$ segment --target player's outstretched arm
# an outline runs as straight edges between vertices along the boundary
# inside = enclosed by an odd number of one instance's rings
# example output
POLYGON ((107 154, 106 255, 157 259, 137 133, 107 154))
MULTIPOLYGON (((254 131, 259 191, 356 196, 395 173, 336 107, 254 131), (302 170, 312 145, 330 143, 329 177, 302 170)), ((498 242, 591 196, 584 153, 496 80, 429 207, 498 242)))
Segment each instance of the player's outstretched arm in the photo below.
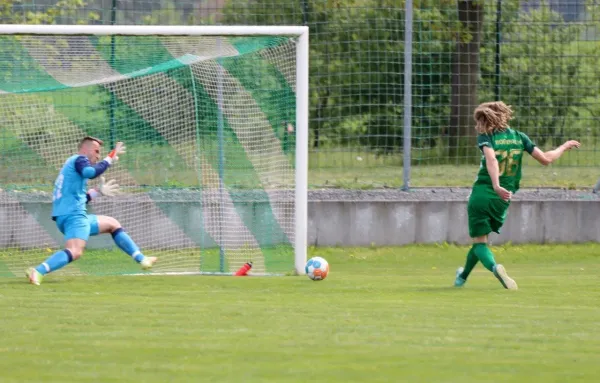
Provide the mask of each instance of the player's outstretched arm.
POLYGON ((537 160, 542 165, 546 166, 550 164, 562 156, 563 153, 573 148, 580 148, 580 142, 573 140, 571 140, 564 143, 555 149, 550 151, 544 152, 536 146, 531 154, 533 158, 537 160))
POLYGON ((90 161, 86 156, 82 155, 77 158, 75 162, 75 170, 85 178, 89 179, 93 179, 99 176, 105 172, 108 168, 108 167, 119 159, 118 155, 124 154, 126 148, 122 142, 118 142, 115 147, 108 155, 105 159, 93 165, 92 165, 90 161))

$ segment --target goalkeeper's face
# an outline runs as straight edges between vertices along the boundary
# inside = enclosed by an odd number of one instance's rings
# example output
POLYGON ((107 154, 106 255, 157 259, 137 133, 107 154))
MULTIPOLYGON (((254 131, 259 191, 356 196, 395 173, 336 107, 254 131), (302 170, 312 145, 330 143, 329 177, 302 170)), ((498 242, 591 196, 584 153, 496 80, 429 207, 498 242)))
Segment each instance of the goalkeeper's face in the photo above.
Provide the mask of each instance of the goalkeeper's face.
POLYGON ((91 163, 91 164, 95 164, 99 161, 100 157, 100 145, 98 142, 94 141, 89 141, 84 147, 84 153, 81 153, 84 155, 88 158, 91 163))

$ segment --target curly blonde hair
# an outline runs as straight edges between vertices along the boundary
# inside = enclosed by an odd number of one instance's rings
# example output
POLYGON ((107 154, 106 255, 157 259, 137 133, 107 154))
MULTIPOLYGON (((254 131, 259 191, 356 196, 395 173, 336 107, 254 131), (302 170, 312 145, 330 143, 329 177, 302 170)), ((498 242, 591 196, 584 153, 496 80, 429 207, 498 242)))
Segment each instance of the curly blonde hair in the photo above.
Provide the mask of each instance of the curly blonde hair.
POLYGON ((479 134, 491 134, 503 131, 507 129, 508 123, 513 117, 513 112, 510 106, 501 101, 497 101, 493 102, 488 102, 480 104, 475 110, 474 115, 474 119, 476 123, 476 129, 479 134))

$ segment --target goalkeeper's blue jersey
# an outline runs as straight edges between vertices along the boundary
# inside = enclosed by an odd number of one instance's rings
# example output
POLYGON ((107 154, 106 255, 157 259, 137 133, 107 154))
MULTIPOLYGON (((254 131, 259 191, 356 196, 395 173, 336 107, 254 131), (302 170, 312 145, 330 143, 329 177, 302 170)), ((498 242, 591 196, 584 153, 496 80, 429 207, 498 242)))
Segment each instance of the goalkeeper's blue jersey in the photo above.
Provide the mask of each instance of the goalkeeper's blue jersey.
POLYGON ((87 191, 87 181, 96 177, 103 173, 109 166, 108 161, 101 161, 93 167, 87 157, 77 154, 68 158, 64 164, 54 184, 52 217, 86 213, 86 203, 88 202, 87 191))

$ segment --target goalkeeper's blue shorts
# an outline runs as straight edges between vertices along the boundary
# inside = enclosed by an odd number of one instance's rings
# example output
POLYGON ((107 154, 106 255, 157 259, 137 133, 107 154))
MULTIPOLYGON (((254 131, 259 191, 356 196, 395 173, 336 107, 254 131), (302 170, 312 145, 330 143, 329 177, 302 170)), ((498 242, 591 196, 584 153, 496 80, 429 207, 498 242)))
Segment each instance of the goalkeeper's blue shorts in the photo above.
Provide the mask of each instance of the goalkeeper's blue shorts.
POLYGON ((74 214, 72 215, 65 215, 56 217, 56 223, 59 230, 64 236, 65 241, 76 238, 88 241, 89 237, 99 234, 99 228, 97 216, 93 214, 74 214))

